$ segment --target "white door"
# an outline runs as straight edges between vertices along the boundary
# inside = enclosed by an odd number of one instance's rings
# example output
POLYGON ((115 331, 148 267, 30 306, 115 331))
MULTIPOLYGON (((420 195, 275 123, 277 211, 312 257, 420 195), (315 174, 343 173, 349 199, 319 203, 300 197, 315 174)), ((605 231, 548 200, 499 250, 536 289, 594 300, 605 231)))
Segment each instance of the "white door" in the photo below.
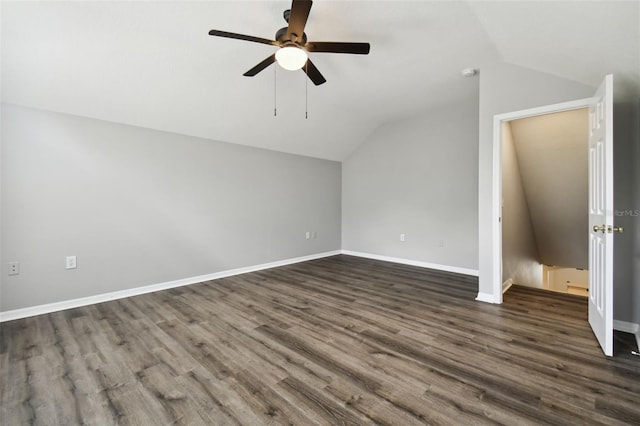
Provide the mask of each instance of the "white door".
POLYGON ((613 356, 613 220, 614 216, 613 195, 613 76, 608 74, 596 93, 589 111, 590 121, 589 144, 589 307, 588 317, 591 327, 606 356, 613 356))

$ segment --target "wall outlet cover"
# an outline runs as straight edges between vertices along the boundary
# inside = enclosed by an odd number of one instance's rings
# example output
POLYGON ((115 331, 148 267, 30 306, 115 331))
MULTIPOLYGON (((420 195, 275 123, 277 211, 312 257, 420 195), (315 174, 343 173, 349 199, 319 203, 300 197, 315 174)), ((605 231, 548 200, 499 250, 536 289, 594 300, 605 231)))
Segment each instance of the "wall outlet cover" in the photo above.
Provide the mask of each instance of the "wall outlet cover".
POLYGON ((20 263, 16 261, 12 262, 9 262, 8 265, 8 275, 19 275, 20 273, 20 263))
POLYGON ((77 266, 77 257, 75 256, 67 256, 66 259, 66 269, 75 269, 77 266))

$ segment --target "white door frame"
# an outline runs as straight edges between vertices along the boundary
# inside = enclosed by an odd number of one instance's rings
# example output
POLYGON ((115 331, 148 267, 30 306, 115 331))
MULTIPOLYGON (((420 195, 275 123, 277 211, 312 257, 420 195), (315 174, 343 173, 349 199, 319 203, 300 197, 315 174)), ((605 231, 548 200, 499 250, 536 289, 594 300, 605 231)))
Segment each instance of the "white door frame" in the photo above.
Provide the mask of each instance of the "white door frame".
POLYGON ((501 304, 503 300, 502 295, 502 228, 501 215, 502 193, 502 123, 519 119, 579 109, 586 108, 593 104, 594 98, 586 98, 573 101, 555 104, 500 114, 494 115, 493 126, 493 154, 492 195, 492 213, 491 217, 492 223, 496 225, 492 227, 493 231, 492 262, 493 266, 491 280, 492 286, 491 303, 501 304))

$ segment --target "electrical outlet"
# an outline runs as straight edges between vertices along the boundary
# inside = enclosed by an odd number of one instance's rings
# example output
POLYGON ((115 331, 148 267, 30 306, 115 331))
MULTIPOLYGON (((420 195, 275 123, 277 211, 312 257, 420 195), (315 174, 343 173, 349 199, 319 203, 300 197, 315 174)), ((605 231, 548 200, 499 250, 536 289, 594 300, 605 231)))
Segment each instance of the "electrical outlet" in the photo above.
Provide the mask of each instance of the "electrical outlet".
POLYGON ((401 242, 405 242, 406 238, 405 240, 405 235, 406 234, 402 233, 400 235, 400 240, 401 242))
POLYGON ((444 247, 445 243, 444 244, 444 240, 440 239, 442 240, 439 240, 439 247, 444 247))
POLYGON ((19 262, 15 261, 13 262, 9 262, 8 265, 8 275, 19 275, 20 273, 20 266, 19 262))
POLYGON ((305 236, 305 237, 308 241, 310 238, 310 232, 308 231, 306 231, 305 236))
POLYGON ((77 266, 77 260, 76 256, 67 256, 66 259, 66 269, 75 269, 77 266))
POLYGON ((316 231, 312 231, 311 236, 312 239, 316 239, 317 236, 316 231))

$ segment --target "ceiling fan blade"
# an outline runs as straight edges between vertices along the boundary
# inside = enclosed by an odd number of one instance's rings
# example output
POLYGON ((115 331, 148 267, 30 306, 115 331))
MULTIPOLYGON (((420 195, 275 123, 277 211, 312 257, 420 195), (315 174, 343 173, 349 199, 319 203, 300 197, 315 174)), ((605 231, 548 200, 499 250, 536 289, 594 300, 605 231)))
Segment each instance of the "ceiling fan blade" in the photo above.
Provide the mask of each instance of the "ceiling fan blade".
POLYGON ((280 44, 278 41, 257 37, 230 32, 215 30, 210 30, 208 35, 223 37, 248 41, 254 42, 271 45, 279 46, 280 44))
POLYGON ((312 61, 308 59, 305 65, 302 69, 312 81, 316 86, 320 85, 326 82, 326 80, 320 72, 315 66, 312 61))
POLYGON ((289 18, 289 24, 287 32, 287 38, 295 42, 297 39, 302 40, 306 23, 309 15, 312 4, 312 1, 308 0, 293 0, 289 18))
POLYGON ((309 42, 304 46, 307 51, 312 52, 346 53, 349 54, 368 54, 370 51, 370 44, 368 43, 335 42, 309 42))
POLYGON ((275 54, 273 54, 243 74, 245 76, 250 76, 250 77, 254 76, 272 64, 276 61, 275 54))

